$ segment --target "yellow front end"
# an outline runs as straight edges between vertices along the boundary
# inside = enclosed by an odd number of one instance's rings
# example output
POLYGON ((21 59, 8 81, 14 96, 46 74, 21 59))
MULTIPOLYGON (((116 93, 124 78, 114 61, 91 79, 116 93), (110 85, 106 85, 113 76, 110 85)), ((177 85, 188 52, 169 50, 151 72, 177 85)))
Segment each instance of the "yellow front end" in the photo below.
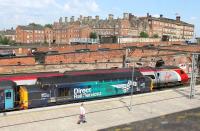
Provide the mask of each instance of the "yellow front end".
POLYGON ((153 91, 154 86, 152 78, 151 81, 150 90, 153 91))
POLYGON ((27 90, 24 86, 20 86, 19 94, 20 96, 20 104, 19 102, 21 109, 28 109, 28 94, 27 90))

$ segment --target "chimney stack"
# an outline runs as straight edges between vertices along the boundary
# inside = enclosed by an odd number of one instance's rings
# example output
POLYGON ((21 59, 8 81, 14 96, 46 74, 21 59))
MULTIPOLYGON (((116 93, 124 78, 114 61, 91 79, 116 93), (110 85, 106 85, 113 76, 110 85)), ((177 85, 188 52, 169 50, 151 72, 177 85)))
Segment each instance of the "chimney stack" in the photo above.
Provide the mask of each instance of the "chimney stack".
POLYGON ((147 15, 148 18, 150 16, 148 12, 147 15))
POLYGON ((87 17, 84 17, 83 20, 86 21, 87 21, 87 17))
POLYGON ((70 22, 74 22, 74 16, 71 16, 70 22))
POLYGON ((129 19, 129 14, 127 13, 123 13, 123 19, 129 19))
POLYGON ((80 14, 79 20, 82 21, 83 20, 83 16, 81 15, 80 14))
POLYGON ((179 22, 180 22, 181 17, 180 16, 176 16, 176 21, 179 22))
POLYGON ((91 21, 92 20, 92 16, 88 16, 88 20, 91 21))
POLYGON ((69 22, 68 21, 68 17, 65 17, 65 23, 69 22))
POLYGON ((60 17, 59 22, 61 25, 62 21, 62 17, 60 17))
POLYGON ((133 17, 134 19, 134 15, 131 13, 129 13, 129 19, 130 21, 133 17))
POLYGON ((163 18, 163 16, 164 15, 160 14, 160 18, 163 18))
POLYGON ((113 14, 109 14, 108 16, 108 20, 113 20, 114 16, 113 14))
POLYGON ((99 15, 95 16, 95 18, 98 22, 99 19, 99 16, 97 16, 99 15))

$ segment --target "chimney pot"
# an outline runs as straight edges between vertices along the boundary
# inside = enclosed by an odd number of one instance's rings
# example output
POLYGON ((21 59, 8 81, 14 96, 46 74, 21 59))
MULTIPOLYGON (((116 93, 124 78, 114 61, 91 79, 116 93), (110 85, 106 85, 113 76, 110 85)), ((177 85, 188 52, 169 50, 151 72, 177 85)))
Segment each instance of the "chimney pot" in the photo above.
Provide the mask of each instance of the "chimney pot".
POLYGON ((109 20, 113 20, 114 16, 113 14, 109 14, 108 18, 109 20))
POLYGON ((59 22, 61 25, 62 21, 62 17, 60 17, 59 22))
POLYGON ((180 16, 176 16, 176 21, 179 22, 180 22, 181 17, 180 16))
POLYGON ((94 19, 99 20, 99 16, 98 15, 94 17, 96 18, 94 19))
POLYGON ((129 19, 129 14, 128 13, 124 13, 123 19, 124 18, 125 19, 129 19))
POLYGON ((70 22, 74 22, 74 16, 72 16, 70 20, 70 22))
POLYGON ((68 17, 65 17, 65 23, 69 22, 68 21, 68 17))

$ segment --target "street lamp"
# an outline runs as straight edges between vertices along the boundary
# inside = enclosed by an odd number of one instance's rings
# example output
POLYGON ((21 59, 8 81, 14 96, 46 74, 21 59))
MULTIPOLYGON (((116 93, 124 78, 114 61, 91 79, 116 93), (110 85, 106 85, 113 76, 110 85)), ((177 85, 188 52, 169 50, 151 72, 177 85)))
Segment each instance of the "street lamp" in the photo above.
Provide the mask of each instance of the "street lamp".
MULTIPOLYGON (((135 62, 133 60, 133 67, 132 72, 132 76, 131 89, 131 93, 130 106, 129 110, 131 111, 132 109, 132 101, 133 93, 133 89, 135 86, 137 91, 138 86, 137 80, 136 78, 134 82, 134 76, 135 68, 134 70, 135 66, 135 62)), ((136 63, 136 65, 141 65, 139 66, 143 65, 140 63, 136 63)))
POLYGON ((132 102, 133 90, 133 86, 136 85, 136 82, 134 82, 134 71, 135 63, 133 62, 132 76, 131 89, 131 93, 130 106, 130 112, 132 109, 132 102))
POLYGON ((50 33, 50 31, 48 35, 49 37, 49 49, 51 46, 51 42, 50 33))

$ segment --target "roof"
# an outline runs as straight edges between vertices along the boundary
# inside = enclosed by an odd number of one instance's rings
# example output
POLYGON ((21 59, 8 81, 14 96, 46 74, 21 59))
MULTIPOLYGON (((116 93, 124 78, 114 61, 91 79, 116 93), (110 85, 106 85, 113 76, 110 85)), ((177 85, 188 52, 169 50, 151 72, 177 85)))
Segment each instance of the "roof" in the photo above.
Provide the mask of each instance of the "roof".
POLYGON ((16 85, 16 83, 12 81, 1 81, 0 84, 0 90, 11 89, 13 89, 16 85))
POLYGON ((183 21, 177 21, 177 20, 163 17, 156 18, 158 17, 141 17, 144 19, 155 20, 164 22, 168 22, 176 24, 180 24, 188 26, 190 26, 194 27, 194 25, 192 24, 187 23, 183 21))
POLYGON ((11 30, 13 29, 10 30, 0 31, 0 35, 5 35, 3 36, 8 35, 16 35, 16 30, 11 30))
MULTIPOLYGON (((46 85, 50 85, 67 84, 79 82, 94 81, 110 80, 113 79, 118 79, 131 78, 132 76, 132 71, 128 71, 130 72, 122 72, 104 73, 92 74, 76 75, 67 75, 59 77, 60 76, 56 77, 42 78, 38 78, 37 82, 35 82, 39 85, 45 86, 46 85)), ((134 71, 134 76, 143 76, 140 72, 136 71, 135 73, 134 71)))
POLYGON ((44 92, 44 90, 43 90, 36 85, 26 85, 25 87, 28 92, 29 93, 42 92, 44 92))
POLYGON ((29 26, 18 26, 18 28, 20 28, 24 30, 44 30, 44 27, 42 26, 34 25, 36 26, 32 25, 27 25, 29 26))

